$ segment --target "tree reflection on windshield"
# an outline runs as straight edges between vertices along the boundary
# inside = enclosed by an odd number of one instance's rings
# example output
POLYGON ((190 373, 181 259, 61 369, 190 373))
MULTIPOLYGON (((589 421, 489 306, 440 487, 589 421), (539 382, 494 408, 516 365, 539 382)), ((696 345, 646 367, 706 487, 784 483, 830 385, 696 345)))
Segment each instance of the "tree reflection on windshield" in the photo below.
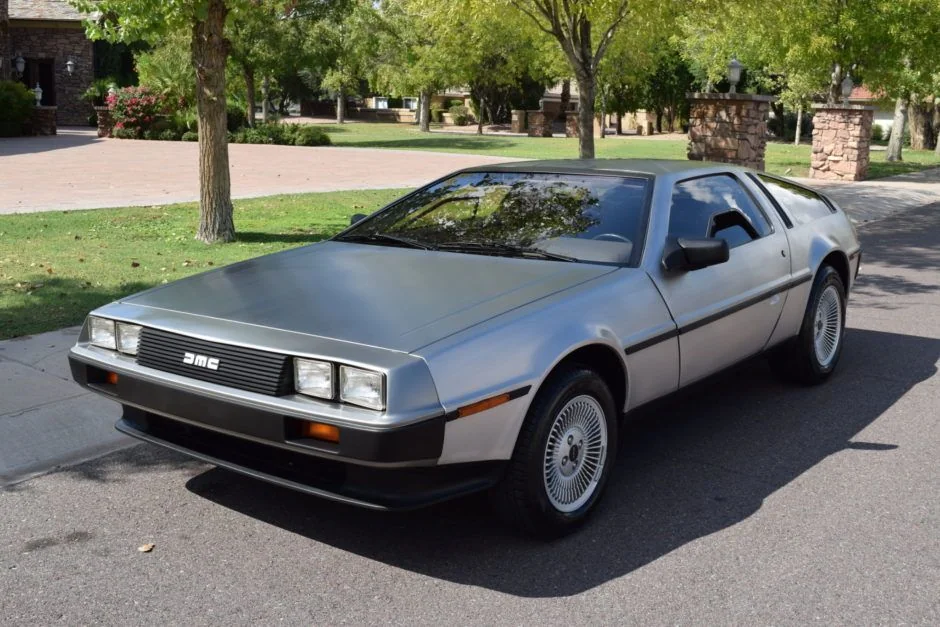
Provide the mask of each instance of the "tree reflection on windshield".
MULTIPOLYGON (((346 237, 383 234, 403 237, 435 247, 442 244, 472 243, 499 246, 534 247, 545 241, 560 238, 593 239, 600 236, 613 236, 627 245, 638 240, 642 230, 647 181, 643 179, 619 177, 507 172, 471 172, 460 174, 405 198, 347 232, 346 237)), ((598 247, 610 242, 598 242, 598 247)))

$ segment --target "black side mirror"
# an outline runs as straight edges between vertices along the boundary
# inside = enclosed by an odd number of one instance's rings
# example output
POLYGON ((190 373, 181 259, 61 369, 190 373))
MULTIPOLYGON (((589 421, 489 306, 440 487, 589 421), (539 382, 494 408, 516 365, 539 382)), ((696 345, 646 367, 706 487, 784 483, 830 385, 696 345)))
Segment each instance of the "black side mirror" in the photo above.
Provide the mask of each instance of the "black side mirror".
POLYGON ((727 242, 723 239, 675 238, 667 244, 663 260, 663 267, 668 272, 691 271, 726 262, 729 258, 729 248, 727 242))
POLYGON ((350 226, 352 226, 363 220, 368 217, 367 214, 358 213, 352 215, 350 221, 350 226))

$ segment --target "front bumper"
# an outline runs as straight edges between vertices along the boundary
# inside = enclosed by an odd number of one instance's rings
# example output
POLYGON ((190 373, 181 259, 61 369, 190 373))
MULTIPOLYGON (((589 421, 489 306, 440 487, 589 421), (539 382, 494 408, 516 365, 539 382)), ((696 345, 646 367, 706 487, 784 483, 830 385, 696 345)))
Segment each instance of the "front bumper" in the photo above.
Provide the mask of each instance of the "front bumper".
POLYGON ((399 427, 374 430, 342 426, 338 444, 299 437, 298 418, 166 386, 132 374, 120 373, 116 383, 107 383, 107 370, 69 355, 70 366, 76 382, 124 405, 124 415, 115 427, 129 435, 253 477, 326 498, 376 509, 409 509, 490 487, 500 478, 504 462, 487 462, 434 466, 442 453, 446 420, 443 415, 399 427))

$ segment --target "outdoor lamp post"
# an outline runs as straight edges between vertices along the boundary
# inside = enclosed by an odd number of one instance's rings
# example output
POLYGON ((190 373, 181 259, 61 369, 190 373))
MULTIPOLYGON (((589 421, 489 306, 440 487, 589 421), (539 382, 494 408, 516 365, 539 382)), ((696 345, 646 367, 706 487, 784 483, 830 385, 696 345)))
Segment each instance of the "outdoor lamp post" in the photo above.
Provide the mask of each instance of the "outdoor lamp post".
POLYGON ((843 105, 849 105, 849 99, 854 88, 854 83, 852 79, 850 74, 847 73, 841 83, 841 92, 843 99, 843 105))
POLYGON ((736 93, 737 84, 740 82, 742 69, 745 67, 733 56, 728 65, 727 79, 730 85, 729 93, 733 94, 736 93))
POLYGON ((33 90, 36 102, 36 107, 40 106, 43 92, 38 82, 37 82, 36 86, 33 90))
POLYGON ((68 75, 71 76, 73 75, 76 68, 76 62, 73 57, 69 56, 67 61, 65 65, 68 75))

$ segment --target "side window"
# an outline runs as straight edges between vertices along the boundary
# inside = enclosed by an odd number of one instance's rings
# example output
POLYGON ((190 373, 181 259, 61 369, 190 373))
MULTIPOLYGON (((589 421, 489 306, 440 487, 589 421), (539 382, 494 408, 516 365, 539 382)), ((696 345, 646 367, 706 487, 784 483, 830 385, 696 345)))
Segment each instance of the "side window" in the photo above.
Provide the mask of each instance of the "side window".
POLYGON ((758 174, 761 183, 791 217, 793 222, 798 225, 807 223, 811 221, 831 214, 834 210, 819 195, 810 190, 787 182, 783 180, 758 174))
POLYGON ((749 242, 755 239, 746 229, 736 224, 726 225, 714 222, 713 218, 719 214, 732 210, 738 210, 746 216, 758 237, 762 237, 770 233, 772 229, 766 218, 748 193, 735 178, 729 175, 715 175, 683 181, 675 185, 672 196, 669 225, 669 235, 673 237, 683 237, 696 238, 713 237, 725 239, 732 248, 749 242))

